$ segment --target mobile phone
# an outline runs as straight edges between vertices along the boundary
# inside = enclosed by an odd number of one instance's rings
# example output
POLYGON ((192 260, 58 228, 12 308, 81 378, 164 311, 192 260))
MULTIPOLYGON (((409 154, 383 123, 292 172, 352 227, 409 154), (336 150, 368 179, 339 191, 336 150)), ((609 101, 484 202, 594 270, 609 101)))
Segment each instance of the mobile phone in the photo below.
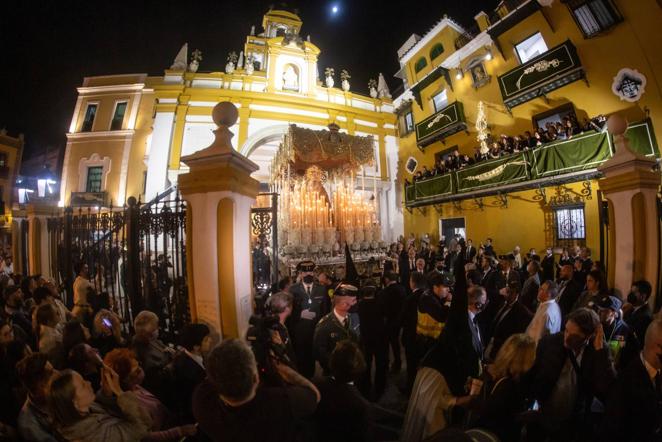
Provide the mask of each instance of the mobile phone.
POLYGON ((104 325, 109 328, 112 328, 112 324, 110 320, 107 318, 102 318, 102 320, 101 320, 104 325))

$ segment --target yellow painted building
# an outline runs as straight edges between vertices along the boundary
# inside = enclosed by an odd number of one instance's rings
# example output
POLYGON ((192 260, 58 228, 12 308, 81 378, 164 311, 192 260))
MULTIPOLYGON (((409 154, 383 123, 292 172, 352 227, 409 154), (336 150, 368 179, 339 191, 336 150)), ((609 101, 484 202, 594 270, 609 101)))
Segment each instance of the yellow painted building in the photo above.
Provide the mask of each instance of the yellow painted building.
MULTIPOLYGON (((573 112, 581 122, 601 115, 622 114, 641 132, 650 150, 641 150, 644 154, 657 156, 655 134, 662 132, 662 36, 658 31, 662 18, 662 6, 654 0, 545 1, 516 0, 502 2, 494 13, 477 12, 475 29, 467 30, 446 16, 423 36, 413 34, 398 52, 401 70, 395 75, 403 80, 406 91, 394 99, 399 119, 399 158, 402 180, 412 181, 412 174, 404 170, 410 157, 417 161, 417 170, 435 165, 435 157, 455 147, 472 158, 478 145, 476 124, 479 102, 483 102, 489 131, 495 138, 503 134, 513 137, 535 129, 536 125, 573 112), (447 118, 450 110, 459 113, 445 131, 434 129, 442 117, 447 118), (612 90, 620 87, 625 99, 612 90)), ((479 186, 462 193, 459 180, 448 194, 420 195, 405 200, 404 231, 419 236, 427 232, 437 239, 446 220, 445 235, 463 228, 476 245, 489 237, 494 238, 497 253, 507 252, 515 247, 543 249, 547 246, 586 245, 592 249, 594 259, 608 259, 608 249, 613 246, 598 180, 599 174, 595 167, 583 167, 581 172, 564 174, 554 178, 527 179, 514 184, 479 186), (566 240, 559 233, 563 222, 578 223, 585 225, 566 240)), ((590 150, 590 140, 602 140, 605 149, 613 147, 611 140, 597 134, 583 143, 590 150)), ((528 163, 526 174, 533 174, 528 163)), ((485 179, 479 176, 464 179, 485 179)))
POLYGON ((11 238, 12 206, 15 198, 14 191, 16 178, 21 161, 24 145, 24 138, 22 134, 17 137, 9 136, 4 129, 0 133, 0 193, 2 213, 0 213, 0 247, 3 252, 8 252, 12 242, 11 238))
POLYGON ((402 233, 401 187, 393 184, 397 173, 397 140, 394 108, 387 87, 374 88, 370 95, 352 92, 349 84, 342 84, 334 74, 336 88, 328 78, 318 79, 320 48, 299 35, 303 24, 298 15, 282 10, 270 10, 263 18, 261 34, 251 30, 240 56, 231 57, 223 70, 199 71, 199 53, 194 51, 189 60, 187 44, 182 48, 171 67, 160 76, 148 76, 144 74, 89 77, 78 90, 79 94, 69 133, 61 184, 61 205, 82 204, 98 205, 121 204, 130 196, 142 196, 143 201, 148 201, 177 182, 177 176, 189 170, 180 159, 212 144, 214 126, 211 115, 212 107, 220 101, 230 101, 239 108, 239 121, 233 128, 235 148, 261 167, 253 176, 263 183, 269 182, 271 161, 290 124, 315 129, 326 129, 331 122, 339 125, 342 131, 354 135, 374 135, 376 166, 365 172, 368 177, 376 175, 382 224, 393 238, 402 233))

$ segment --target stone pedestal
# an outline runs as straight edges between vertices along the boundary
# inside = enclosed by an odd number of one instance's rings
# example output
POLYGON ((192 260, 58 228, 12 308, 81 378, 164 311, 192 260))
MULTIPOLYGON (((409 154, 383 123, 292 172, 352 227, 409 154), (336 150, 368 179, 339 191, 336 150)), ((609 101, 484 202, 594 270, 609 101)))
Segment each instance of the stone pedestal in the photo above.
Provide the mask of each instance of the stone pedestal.
POLYGON ((610 268, 613 268, 613 286, 624 297, 628 294, 633 282, 640 279, 648 280, 653 287, 653 295, 650 301, 654 306, 654 295, 657 291, 657 282, 659 267, 658 255, 660 240, 657 228, 657 194, 661 179, 660 172, 654 170, 656 163, 655 158, 649 158, 633 152, 630 148, 627 139, 624 135, 627 128, 627 122, 622 116, 614 115, 608 121, 609 132, 614 136, 615 155, 598 168, 605 175, 598 184, 609 202, 610 210, 609 217, 612 227, 610 254, 610 268))
POLYGON ((211 115, 218 127, 214 132, 216 137, 213 145, 181 159, 190 169, 189 173, 180 175, 178 185, 187 205, 187 266, 191 312, 194 321, 206 323, 224 338, 244 336, 252 310, 252 297, 250 243, 250 210, 259 191, 259 182, 249 176, 259 167, 233 149, 231 143, 232 134, 228 128, 236 123, 238 114, 235 106, 228 102, 223 102, 216 105, 211 115))
POLYGON ((40 274, 47 278, 52 277, 51 266, 51 259, 49 247, 49 240, 47 220, 53 213, 55 207, 42 203, 29 203, 26 208, 26 216, 28 223, 27 258, 30 274, 40 274))

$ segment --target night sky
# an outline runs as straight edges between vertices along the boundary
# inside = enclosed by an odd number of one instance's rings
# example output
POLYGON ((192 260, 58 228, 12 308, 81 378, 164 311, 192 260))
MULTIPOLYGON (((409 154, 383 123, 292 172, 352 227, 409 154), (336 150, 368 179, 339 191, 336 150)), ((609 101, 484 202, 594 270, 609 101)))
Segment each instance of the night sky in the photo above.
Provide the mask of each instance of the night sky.
MULTIPOLYGON (((4 2, 0 22, 0 37, 3 65, 0 84, 0 127, 6 127, 12 137, 23 131, 26 138, 26 156, 43 150, 48 146, 64 145, 77 94, 75 88, 81 85, 85 76, 133 73, 160 75, 169 67, 182 44, 189 42, 189 55, 196 47, 204 53, 199 72, 223 71, 228 51, 241 51, 252 24, 261 33, 261 18, 271 5, 280 6, 279 2, 263 0, 206 1, 142 0, 124 1, 9 0, 4 2)), ((476 12, 493 8, 497 0, 427 0, 388 2, 381 0, 289 1, 288 6, 297 8, 303 21, 302 36, 311 35, 311 39, 322 51, 318 67, 321 75, 326 66, 335 68, 337 85, 341 69, 347 69, 351 76, 352 90, 367 94, 367 81, 382 72, 393 90, 400 82, 393 75, 399 68, 396 51, 413 32, 423 36, 445 13, 464 25, 471 25, 476 12), (332 17, 331 7, 338 5, 339 13, 332 17)))

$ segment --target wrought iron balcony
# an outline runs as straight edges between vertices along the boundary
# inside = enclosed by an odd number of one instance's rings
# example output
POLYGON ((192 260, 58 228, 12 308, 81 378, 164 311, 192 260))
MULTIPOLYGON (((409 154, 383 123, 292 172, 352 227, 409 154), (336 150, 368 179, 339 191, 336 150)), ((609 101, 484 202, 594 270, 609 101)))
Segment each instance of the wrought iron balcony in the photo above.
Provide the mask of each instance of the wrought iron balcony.
MULTIPOLYGON (((418 181, 405 187, 405 206, 410 208, 497 194, 553 185, 557 183, 579 181, 598 176, 597 167, 613 155, 613 141, 608 133, 591 131, 576 136, 571 139, 549 143, 532 150, 478 163, 453 172, 418 181)), ((626 133, 633 150, 644 155, 659 157, 659 149, 656 143, 651 122, 647 120, 630 126, 626 133)))
POLYGON ((498 77, 499 85, 505 106, 509 109, 538 97, 572 82, 586 77, 575 47, 568 39, 562 44, 557 46, 498 77))
POLYGON ((419 123, 415 127, 418 146, 421 148, 439 139, 443 139, 467 128, 466 122, 462 104, 461 102, 456 101, 430 116, 419 123))
POLYGON ((72 206, 89 207, 87 206, 98 207, 108 207, 109 205, 107 192, 72 192, 70 205, 72 206))

